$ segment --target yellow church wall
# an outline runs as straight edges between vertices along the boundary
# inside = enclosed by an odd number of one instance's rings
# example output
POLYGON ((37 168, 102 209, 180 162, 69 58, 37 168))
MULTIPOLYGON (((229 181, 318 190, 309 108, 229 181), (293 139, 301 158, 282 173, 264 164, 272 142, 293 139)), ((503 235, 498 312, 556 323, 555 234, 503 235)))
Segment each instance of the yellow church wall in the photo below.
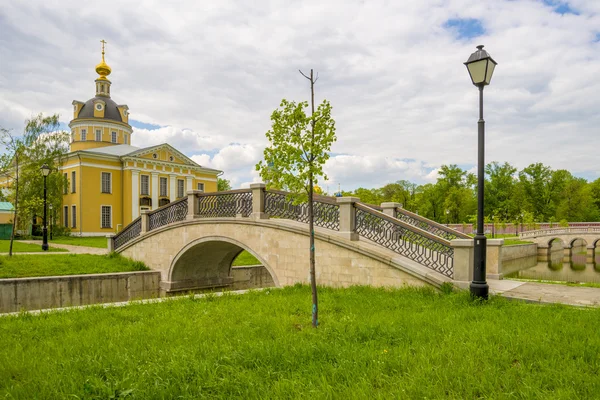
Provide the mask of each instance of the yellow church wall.
POLYGON ((122 183, 122 190, 123 196, 122 203, 123 225, 120 227, 121 229, 128 224, 133 220, 131 207, 132 201, 132 174, 130 170, 125 170, 121 173, 123 174, 122 183))
POLYGON ((67 227, 74 233, 78 232, 80 225, 79 208, 81 193, 81 170, 79 165, 75 161, 77 160, 68 160, 60 171, 63 175, 66 174, 68 183, 66 189, 66 194, 63 190, 63 202, 59 213, 60 215, 60 222, 56 221, 62 226, 65 226, 65 211, 64 207, 67 206, 67 227), (76 208, 76 217, 75 226, 73 225, 72 212, 72 208, 73 204, 76 208), (73 184, 72 186, 73 178, 72 172, 75 172, 75 190, 73 193, 73 184))
POLYGON ((123 224, 122 196, 123 198, 122 183, 122 171, 107 168, 84 166, 82 169, 82 203, 80 209, 82 224, 81 231, 85 233, 103 233, 107 234, 116 232, 118 224, 123 224), (109 228, 101 228, 101 206, 112 206, 112 226, 109 228), (101 175, 103 171, 111 174, 111 193, 102 193, 101 180, 101 175))

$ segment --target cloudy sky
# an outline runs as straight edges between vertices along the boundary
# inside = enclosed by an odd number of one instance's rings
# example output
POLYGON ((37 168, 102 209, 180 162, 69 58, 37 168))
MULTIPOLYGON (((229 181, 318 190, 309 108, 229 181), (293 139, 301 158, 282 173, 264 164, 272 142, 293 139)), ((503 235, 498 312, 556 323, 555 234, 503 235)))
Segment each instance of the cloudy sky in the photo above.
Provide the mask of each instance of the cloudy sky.
POLYGON ((131 144, 143 146, 167 142, 205 166, 221 169, 236 188, 258 180, 253 166, 261 159, 271 114, 282 98, 299 101, 309 100, 309 85, 297 69, 319 71, 315 100, 327 99, 332 103, 338 138, 326 167, 330 180, 321 186, 336 188, 376 187, 402 178, 421 183, 435 180, 438 166, 452 162, 470 170, 476 162, 477 93, 462 62, 482 43, 498 63, 492 83, 485 91, 486 161, 508 161, 521 169, 534 161, 569 170, 590 180, 600 176, 600 2, 596 0, 492 0, 300 1, 114 1, 88 2, 64 0, 28 1, 0 0, 0 127, 22 130, 24 120, 36 112, 59 113, 65 125, 70 121, 72 99, 84 101, 94 96, 95 65, 100 61, 100 39, 108 41, 106 61, 112 68, 112 97, 118 104, 128 104, 135 132, 131 144))

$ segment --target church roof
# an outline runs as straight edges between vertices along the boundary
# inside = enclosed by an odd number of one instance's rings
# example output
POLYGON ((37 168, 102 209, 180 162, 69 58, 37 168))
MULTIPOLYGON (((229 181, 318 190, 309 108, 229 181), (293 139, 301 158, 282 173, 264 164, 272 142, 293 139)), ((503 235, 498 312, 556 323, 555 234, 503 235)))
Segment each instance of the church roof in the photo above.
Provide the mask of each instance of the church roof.
POLYGON ((77 119, 88 118, 94 118, 94 100, 101 100, 105 102, 104 119, 115 120, 113 121, 123 122, 115 101, 108 97, 101 96, 97 96, 93 98, 86 101, 84 105, 80 111, 77 119))

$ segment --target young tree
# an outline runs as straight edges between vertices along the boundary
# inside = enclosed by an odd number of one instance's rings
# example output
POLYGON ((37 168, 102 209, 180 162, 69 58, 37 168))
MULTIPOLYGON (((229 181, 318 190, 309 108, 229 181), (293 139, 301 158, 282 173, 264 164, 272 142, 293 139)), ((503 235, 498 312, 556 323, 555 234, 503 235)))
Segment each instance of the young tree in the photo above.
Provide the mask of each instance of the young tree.
MULTIPOLYGON (((40 169, 42 164, 48 165, 52 171, 56 171, 61 163, 61 159, 68 150, 68 133, 59 131, 59 118, 58 114, 46 117, 40 114, 26 121, 25 129, 22 136, 17 136, 5 129, 0 129, 0 141, 5 147, 6 152, 0 158, 0 170, 9 182, 7 199, 13 203, 13 227, 9 249, 9 255, 12 255, 12 249, 17 223, 29 222, 33 216, 41 214, 43 205, 43 179, 40 169)), ((59 209, 62 197, 62 189, 66 183, 60 174, 50 174, 47 180, 48 193, 47 197, 48 203, 59 209)))
POLYGON ((280 107, 271 114, 272 128, 265 134, 270 144, 264 151, 264 159, 255 166, 257 170, 270 189, 274 187, 290 191, 295 202, 307 201, 308 205, 310 241, 309 258, 312 295, 312 327, 318 327, 318 302, 316 282, 315 261, 313 198, 314 187, 320 176, 327 180, 322 167, 328 159, 331 146, 336 139, 335 132, 335 122, 331 115, 331 104, 325 99, 315 111, 314 92, 314 85, 318 78, 313 77, 312 68, 309 76, 299 72, 310 81, 311 95, 311 113, 308 117, 304 111, 308 106, 308 102, 290 102, 285 99, 281 101, 280 107))

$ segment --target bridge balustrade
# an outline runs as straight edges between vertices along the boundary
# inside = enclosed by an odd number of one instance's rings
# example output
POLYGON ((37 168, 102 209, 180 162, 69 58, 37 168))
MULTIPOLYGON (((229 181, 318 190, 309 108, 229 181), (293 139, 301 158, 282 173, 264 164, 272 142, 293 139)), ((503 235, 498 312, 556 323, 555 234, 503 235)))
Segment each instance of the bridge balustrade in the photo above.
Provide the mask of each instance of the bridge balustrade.
MULTIPOLYGON (((308 206, 307 202, 296 204, 287 191, 267 190, 264 195, 265 199, 265 212, 271 217, 289 219, 305 223, 309 223, 308 206)), ((339 206, 336 202, 336 198, 324 196, 315 195, 313 203, 314 225, 338 231, 340 228, 339 219, 339 206)))

